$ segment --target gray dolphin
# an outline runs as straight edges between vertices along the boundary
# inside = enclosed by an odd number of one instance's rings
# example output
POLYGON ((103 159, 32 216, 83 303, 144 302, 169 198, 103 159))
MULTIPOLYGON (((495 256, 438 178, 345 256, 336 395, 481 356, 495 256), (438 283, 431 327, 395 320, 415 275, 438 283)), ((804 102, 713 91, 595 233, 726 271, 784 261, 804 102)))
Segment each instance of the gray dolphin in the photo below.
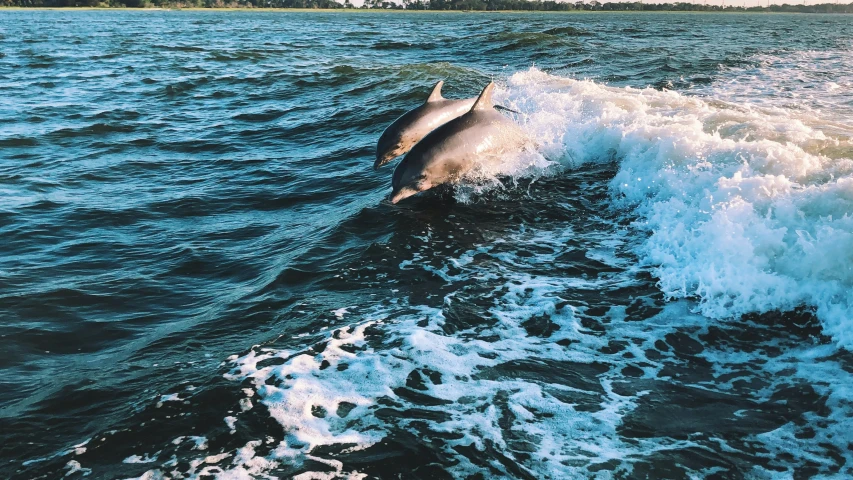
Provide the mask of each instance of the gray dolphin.
POLYGON ((439 127, 417 143, 396 168, 393 176, 391 202, 396 203, 403 199, 441 184, 455 182, 487 158, 509 151, 519 149, 527 138, 517 125, 494 108, 491 99, 495 83, 489 83, 485 88, 467 113, 439 127))
POLYGON ((387 127, 378 140, 374 168, 377 169, 397 157, 406 153, 425 136, 438 127, 468 112, 474 104, 476 98, 456 100, 442 98, 441 91, 444 81, 438 81, 425 103, 404 114, 387 127))

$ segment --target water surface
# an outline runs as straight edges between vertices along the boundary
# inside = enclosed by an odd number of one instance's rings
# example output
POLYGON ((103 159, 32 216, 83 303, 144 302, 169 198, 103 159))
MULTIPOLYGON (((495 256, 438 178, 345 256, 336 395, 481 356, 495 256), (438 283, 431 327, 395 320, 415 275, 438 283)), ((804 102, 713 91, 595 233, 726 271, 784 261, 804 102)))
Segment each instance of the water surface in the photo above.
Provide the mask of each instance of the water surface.
POLYGON ((0 470, 5 478, 199 478, 203 477, 398 478, 779 478, 853 475, 853 268, 853 25, 846 16, 686 14, 386 14, 118 11, 0 11, 0 328, 0 470), (473 96, 491 79, 500 84, 495 96, 536 141, 537 150, 506 158, 496 171, 394 206, 387 202, 393 166, 372 170, 375 141, 390 121, 422 101, 437 80, 445 80, 447 97, 473 96))

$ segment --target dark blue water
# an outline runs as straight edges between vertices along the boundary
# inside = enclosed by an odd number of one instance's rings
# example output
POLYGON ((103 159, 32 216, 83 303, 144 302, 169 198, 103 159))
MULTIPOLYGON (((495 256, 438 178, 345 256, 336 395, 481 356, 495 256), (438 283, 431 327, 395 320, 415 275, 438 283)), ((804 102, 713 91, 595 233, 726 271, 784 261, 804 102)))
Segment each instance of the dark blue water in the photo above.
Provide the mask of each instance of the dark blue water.
POLYGON ((728 478, 796 478, 853 475, 851 319, 853 280, 853 146, 853 23, 843 15, 294 13, 126 11, 0 11, 0 470, 5 478, 252 478, 363 478, 728 478), (375 141, 390 121, 421 102, 439 79, 448 98, 473 96, 491 79, 499 83, 498 99, 537 141, 539 151, 511 161, 497 175, 392 205, 387 200, 393 166, 372 170, 375 141))

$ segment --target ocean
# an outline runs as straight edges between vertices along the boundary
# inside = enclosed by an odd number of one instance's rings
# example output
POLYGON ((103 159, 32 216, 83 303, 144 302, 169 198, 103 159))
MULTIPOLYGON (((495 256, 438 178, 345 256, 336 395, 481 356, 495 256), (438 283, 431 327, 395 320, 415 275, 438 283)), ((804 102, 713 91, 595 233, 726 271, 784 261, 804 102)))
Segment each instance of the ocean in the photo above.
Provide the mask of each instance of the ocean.
POLYGON ((0 477, 20 479, 112 479, 615 478, 851 478, 853 470, 853 24, 845 15, 623 13, 595 14, 141 11, 18 11, 0 11, 0 453, 0 477), (489 81, 496 81, 495 99, 532 139, 535 147, 505 157, 495 169, 393 205, 388 201, 394 164, 373 170, 376 139, 395 118, 422 102, 439 79, 448 98, 474 97, 489 81))

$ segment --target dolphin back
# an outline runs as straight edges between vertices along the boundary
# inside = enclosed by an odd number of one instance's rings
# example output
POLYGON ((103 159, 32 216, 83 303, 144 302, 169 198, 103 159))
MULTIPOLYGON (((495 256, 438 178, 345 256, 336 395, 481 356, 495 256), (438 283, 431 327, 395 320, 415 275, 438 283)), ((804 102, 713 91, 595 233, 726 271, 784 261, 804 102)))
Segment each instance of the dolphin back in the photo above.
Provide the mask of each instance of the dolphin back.
POLYGON ((494 82, 490 82, 481 92, 471 109, 471 111, 476 111, 491 110, 493 106, 492 96, 495 86, 494 82))
POLYGON ((373 168, 377 169, 397 157, 405 154, 432 131, 450 121, 466 113, 475 102, 475 98, 456 100, 443 98, 441 94, 442 81, 439 81, 423 104, 404 114, 387 127, 377 142, 376 157, 373 168))
POLYGON ((495 87, 494 83, 490 83, 483 90, 468 112, 448 122, 425 136, 405 157, 395 170, 392 182, 392 189, 391 201, 394 203, 420 192, 441 184, 456 182, 491 155, 520 147, 524 140, 524 134, 514 122, 496 110, 493 105, 492 96, 495 87))

